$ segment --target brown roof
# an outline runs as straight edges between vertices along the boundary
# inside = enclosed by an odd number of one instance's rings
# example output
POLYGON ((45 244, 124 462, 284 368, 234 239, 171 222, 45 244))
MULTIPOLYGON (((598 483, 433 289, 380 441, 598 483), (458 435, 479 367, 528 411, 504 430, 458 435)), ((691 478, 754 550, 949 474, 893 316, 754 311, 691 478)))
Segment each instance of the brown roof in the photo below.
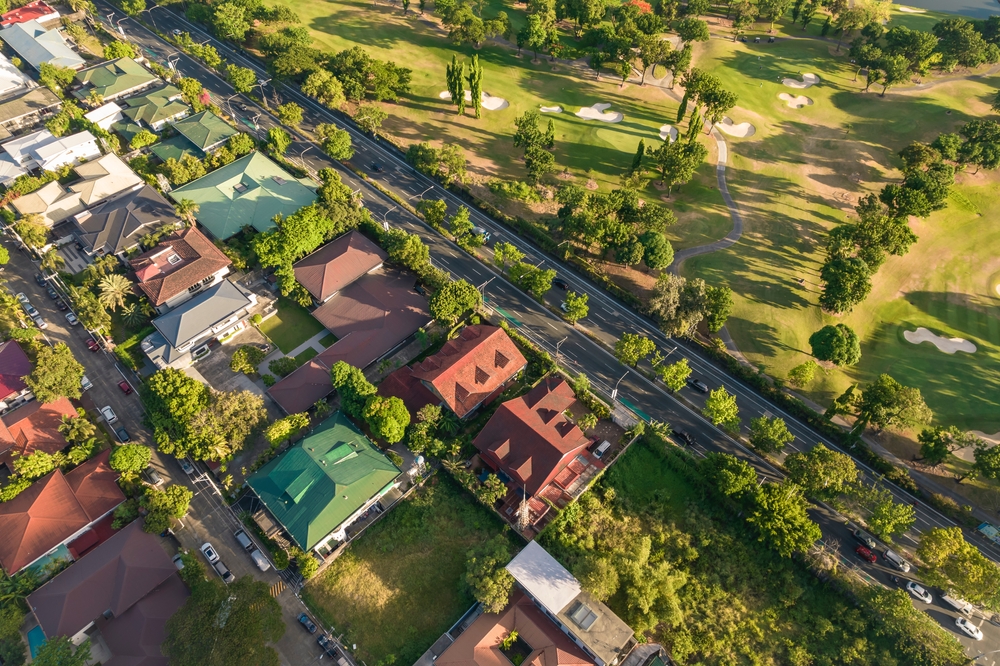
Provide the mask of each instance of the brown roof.
POLYGON ((109 467, 110 450, 105 450, 90 460, 82 464, 65 475, 66 481, 74 492, 77 499, 93 523, 119 505, 125 498, 117 483, 120 474, 109 467))
POLYGON ((508 335, 500 328, 484 325, 466 326, 457 338, 447 342, 439 352, 419 363, 413 365, 413 376, 429 385, 451 410, 461 418, 471 412, 498 388, 502 386, 528 364, 508 335))
POLYGON ((414 376, 411 367, 405 366, 389 374, 378 386, 378 393, 385 397, 397 397, 402 400, 411 414, 415 414, 423 407, 429 404, 441 404, 441 400, 430 391, 414 376))
POLYGON ((12 448, 21 455, 28 455, 39 450, 52 454, 68 446, 68 442, 58 430, 64 416, 78 418, 77 411, 66 397, 61 397, 52 403, 41 403, 34 401, 18 408, 0 418, 0 452, 12 448))
POLYGON ((597 663, 577 645, 519 589, 512 593, 508 606, 498 614, 483 613, 436 659, 435 664, 454 666, 510 666, 510 661, 500 651, 499 647, 502 640, 513 631, 532 649, 522 666, 593 666, 597 663))
POLYGON ((563 415, 576 401, 572 388, 560 377, 548 377, 525 395, 503 403, 476 438, 474 444, 487 464, 506 473, 513 481, 516 487, 523 487, 529 496, 533 496, 550 483, 579 456, 584 456, 588 464, 600 465, 599 461, 590 460, 586 450, 590 441, 579 428, 563 415))
POLYGON ((323 302, 339 291, 365 274, 381 265, 387 257, 385 252, 360 232, 352 230, 320 248, 294 265, 295 279, 306 288, 317 302, 323 302))
POLYGON ((23 378, 31 373, 32 367, 30 361, 23 350, 16 341, 10 340, 0 344, 0 400, 5 400, 11 396, 20 392, 26 388, 23 378))
POLYGON ((345 288, 312 314, 339 338, 336 343, 269 389, 268 394, 289 414, 304 411, 333 390, 328 370, 338 361, 342 360, 363 369, 389 352, 431 320, 426 299, 414 291, 415 280, 412 276, 396 271, 382 270, 367 274, 345 288))
POLYGON ((168 660, 159 650, 166 637, 166 622, 185 604, 190 592, 178 575, 171 575, 158 588, 142 599, 119 617, 100 627, 101 634, 113 655, 110 660, 103 662, 103 666, 167 666, 168 660))
POLYGON ((159 585, 176 573, 176 568, 156 537, 146 533, 141 529, 142 521, 134 521, 27 597, 28 604, 48 637, 74 635, 109 610, 113 617, 119 617, 159 585))
POLYGON ((230 259, 194 226, 174 232, 151 250, 138 256, 130 262, 135 271, 139 286, 155 306, 159 306, 231 264, 230 259), (168 259, 176 255, 173 263, 168 259))

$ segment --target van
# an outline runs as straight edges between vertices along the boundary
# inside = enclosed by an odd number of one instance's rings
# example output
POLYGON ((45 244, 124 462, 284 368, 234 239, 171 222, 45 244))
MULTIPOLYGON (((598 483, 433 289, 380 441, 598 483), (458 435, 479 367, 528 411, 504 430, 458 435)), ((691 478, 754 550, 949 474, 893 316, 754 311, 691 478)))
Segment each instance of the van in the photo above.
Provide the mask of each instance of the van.
POLYGON ((254 562, 258 568, 262 571, 266 571, 270 569, 270 564, 267 559, 260 550, 253 550, 251 553, 251 557, 254 562))
POLYGON ((884 553, 883 558, 895 568, 904 573, 910 572, 910 564, 899 555, 893 551, 888 549, 884 553))
POLYGON ((226 584, 229 584, 235 581, 235 577, 224 563, 219 559, 212 566, 221 577, 226 584))
POLYGON ((611 444, 609 441, 605 440, 596 448, 593 454, 595 458, 600 459, 605 455, 611 446, 611 444))
POLYGON ((256 548, 243 529, 235 531, 234 536, 235 538, 242 547, 247 551, 252 551, 256 548))
POLYGON ((964 615, 971 617, 973 613, 973 606, 968 602, 962 599, 952 597, 948 595, 944 595, 940 598, 946 603, 953 608, 964 615))

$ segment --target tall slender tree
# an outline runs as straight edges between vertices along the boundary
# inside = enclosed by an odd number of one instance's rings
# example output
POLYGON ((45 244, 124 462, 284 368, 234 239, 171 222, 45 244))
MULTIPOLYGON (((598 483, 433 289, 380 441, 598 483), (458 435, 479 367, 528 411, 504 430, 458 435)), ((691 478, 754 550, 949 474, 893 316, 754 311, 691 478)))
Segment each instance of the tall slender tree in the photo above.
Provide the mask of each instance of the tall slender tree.
POLYGON ((464 87, 464 63, 459 63, 457 55, 453 55, 452 63, 446 66, 446 79, 449 93, 451 94, 452 102, 458 106, 458 115, 463 115, 465 110, 464 87))
POLYGON ((475 111, 475 116, 477 119, 481 118, 482 112, 482 90, 483 68, 479 61, 479 54, 473 54, 468 77, 473 106, 475 111))

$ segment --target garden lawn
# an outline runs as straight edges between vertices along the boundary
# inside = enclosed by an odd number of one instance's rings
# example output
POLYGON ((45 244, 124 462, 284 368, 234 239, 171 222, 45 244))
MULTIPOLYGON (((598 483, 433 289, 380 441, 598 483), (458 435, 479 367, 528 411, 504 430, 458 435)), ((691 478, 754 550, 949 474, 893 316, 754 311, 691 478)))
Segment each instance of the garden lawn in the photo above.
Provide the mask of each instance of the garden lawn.
MULTIPOLYGON (((468 550, 507 529, 498 517, 479 503, 443 470, 357 539, 322 575, 308 583, 303 592, 305 602, 328 625, 345 634, 344 643, 357 645, 356 656, 368 664, 410 665, 475 603, 463 584, 468 550)), ((523 546, 511 536, 511 553, 523 546)))
POLYGON ((324 330, 323 326, 302 306, 289 299, 282 297, 277 301, 277 314, 261 322, 259 328, 283 353, 288 354, 307 340, 324 330))

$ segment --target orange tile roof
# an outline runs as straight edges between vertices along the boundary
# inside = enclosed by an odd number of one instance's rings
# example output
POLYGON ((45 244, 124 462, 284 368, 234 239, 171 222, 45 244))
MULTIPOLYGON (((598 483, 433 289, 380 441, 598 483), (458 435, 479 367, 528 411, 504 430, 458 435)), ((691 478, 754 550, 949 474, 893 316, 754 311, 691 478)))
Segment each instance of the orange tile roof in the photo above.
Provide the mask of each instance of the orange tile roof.
POLYGON ((28 455, 39 450, 49 453, 54 453, 66 447, 69 443, 58 430, 64 416, 77 418, 77 411, 66 397, 61 397, 53 403, 41 403, 34 401, 22 406, 3 416, 0 421, 0 450, 10 448, 22 455, 28 455))

